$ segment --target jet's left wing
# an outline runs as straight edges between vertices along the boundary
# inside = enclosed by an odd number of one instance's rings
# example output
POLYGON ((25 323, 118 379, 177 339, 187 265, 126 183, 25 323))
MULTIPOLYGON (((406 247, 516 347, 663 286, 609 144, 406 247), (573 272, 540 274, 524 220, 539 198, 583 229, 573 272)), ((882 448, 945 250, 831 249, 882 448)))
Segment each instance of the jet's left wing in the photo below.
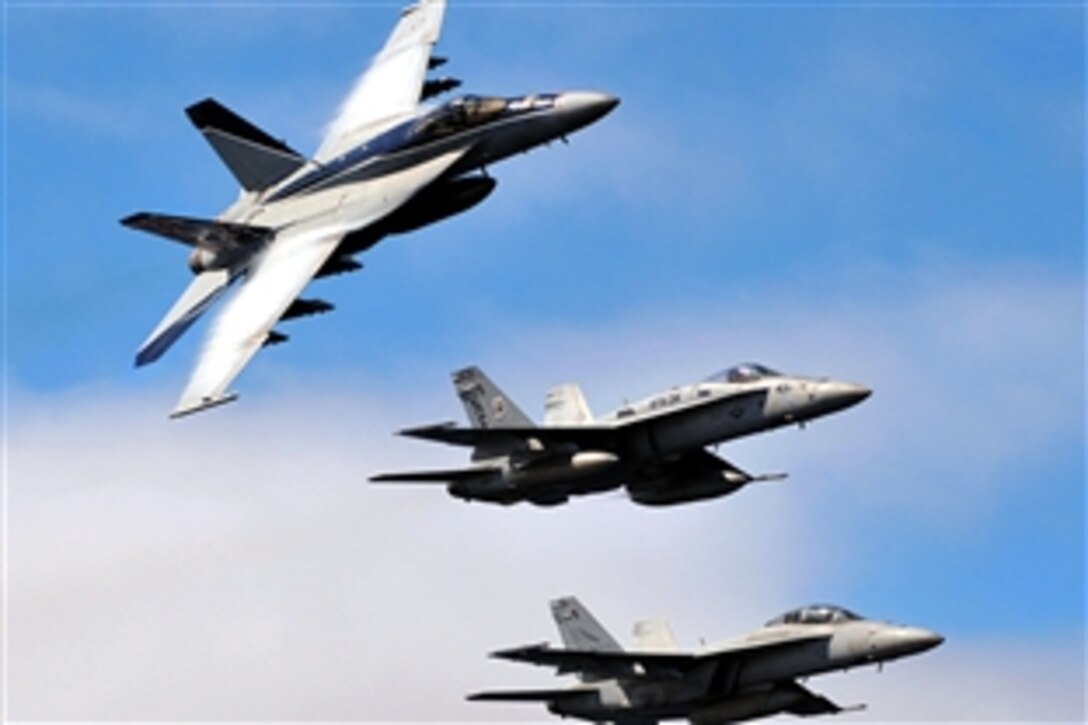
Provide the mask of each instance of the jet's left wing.
POLYGON ((400 435, 459 446, 478 447, 490 444, 523 441, 536 441, 545 447, 566 445, 581 448, 612 450, 618 445, 619 435, 616 428, 600 426, 509 428, 463 428, 451 423, 446 423, 399 430, 400 435))
POLYGON ((492 657, 544 666, 555 667, 560 674, 588 671, 599 675, 630 676, 637 670, 649 675, 678 675, 699 663, 698 656, 690 653, 609 651, 583 649, 553 648, 546 645, 537 644, 493 652, 492 657))
POLYGON ((334 217, 317 224, 283 228, 247 269, 243 285, 220 313, 206 341, 188 385, 171 417, 179 417, 233 400, 236 396, 227 394, 226 389, 253 356, 269 338, 274 325, 313 277, 334 253, 344 235, 378 221, 408 201, 415 193, 442 174, 465 153, 466 149, 459 149, 403 171, 362 184, 342 204, 351 209, 350 226, 334 217))
POLYGON ((681 675, 692 668, 708 664, 723 666, 738 666, 752 654, 806 647, 814 642, 827 640, 829 635, 825 632, 812 635, 734 644, 723 648, 697 653, 687 653, 668 651, 608 651, 562 648, 553 648, 545 644, 531 645, 493 652, 492 657, 538 665, 556 667, 558 674, 585 671, 629 677, 634 671, 652 675, 681 675))
POLYGON ((318 162, 327 161, 357 145, 365 134, 376 132, 379 124, 390 123, 413 114, 418 106, 433 47, 439 37, 446 7, 446 0, 419 0, 402 11, 400 19, 384 45, 345 100, 315 156, 318 162))

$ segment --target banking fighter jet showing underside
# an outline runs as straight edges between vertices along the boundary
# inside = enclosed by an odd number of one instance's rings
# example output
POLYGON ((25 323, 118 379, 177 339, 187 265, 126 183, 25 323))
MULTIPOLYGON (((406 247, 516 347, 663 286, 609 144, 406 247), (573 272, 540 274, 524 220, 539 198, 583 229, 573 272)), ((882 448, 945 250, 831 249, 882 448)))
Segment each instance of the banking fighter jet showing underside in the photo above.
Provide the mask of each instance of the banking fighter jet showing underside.
POLYGON ((676 387, 595 419, 577 384, 555 386, 546 397, 544 426, 537 427, 479 368, 471 367, 453 373, 453 382, 473 427, 465 428, 449 423, 401 430, 407 436, 472 448, 472 465, 463 469, 388 473, 371 477, 374 482, 446 483, 451 496, 506 505, 525 501, 540 505, 564 504, 570 497, 624 487, 633 502, 651 506, 663 506, 714 498, 731 493, 753 481, 783 478, 784 474, 753 476, 707 450, 709 445, 791 424, 799 424, 850 407, 871 395, 862 385, 826 379, 781 374, 759 364, 738 365, 695 384, 676 387))
POLYGON ((717 725, 779 714, 806 716, 837 713, 864 708, 860 705, 843 707, 803 686, 798 680, 813 675, 865 665, 883 663, 929 650, 944 642, 941 636, 928 630, 866 619, 833 604, 802 607, 776 618, 754 632, 732 640, 691 651, 680 651, 668 623, 658 619, 636 623, 634 647, 625 651, 576 598, 566 597, 551 602, 552 614, 563 638, 563 649, 540 644, 494 652, 492 657, 556 668, 559 674, 577 674, 582 682, 567 688, 544 690, 519 690, 475 693, 467 698, 473 701, 530 702, 546 704, 550 713, 592 721, 650 725, 663 720, 686 719, 697 725, 717 725))
POLYGON ((139 349, 135 361, 138 367, 156 361, 233 282, 239 287, 215 319, 188 385, 172 415, 181 416, 235 399, 227 388, 260 347, 288 339, 274 327, 281 321, 329 311, 333 305, 318 299, 298 298, 311 279, 359 269, 353 255, 371 247, 387 235, 408 232, 469 209, 490 194, 496 182, 482 170, 487 165, 566 135, 599 119, 617 105, 617 98, 594 92, 545 93, 512 98, 463 96, 429 109, 421 103, 461 84, 451 77, 427 78, 427 72, 446 61, 431 54, 444 18, 445 0, 421 0, 405 9, 391 35, 344 102, 316 153, 309 159, 209 98, 188 108, 187 114, 243 187, 238 200, 214 221, 142 212, 123 219, 122 224, 191 246, 189 265, 196 277, 139 349))

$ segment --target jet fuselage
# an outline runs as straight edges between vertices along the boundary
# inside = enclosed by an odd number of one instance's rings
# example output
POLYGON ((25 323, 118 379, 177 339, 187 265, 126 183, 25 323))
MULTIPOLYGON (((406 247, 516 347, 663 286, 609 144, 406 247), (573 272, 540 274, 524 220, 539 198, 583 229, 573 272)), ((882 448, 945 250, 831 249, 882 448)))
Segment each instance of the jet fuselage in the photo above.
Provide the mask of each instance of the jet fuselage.
POLYGON ((596 493, 626 485, 633 500, 643 505, 665 505, 713 498, 731 493, 755 479, 737 468, 688 468, 669 465, 684 456, 714 444, 792 424, 799 424, 849 407, 867 398, 871 392, 861 385, 822 378, 783 375, 762 366, 750 364, 737 366, 699 383, 679 387, 626 406, 593 422, 598 427, 614 430, 614 444, 607 450, 580 449, 576 452, 521 450, 480 462, 481 475, 451 482, 448 491, 457 498, 507 504, 525 500, 541 505, 563 504, 570 496, 596 493))
POLYGON ((804 691, 780 685, 800 678, 872 664, 879 664, 925 651, 940 644, 944 638, 928 630, 876 621, 858 620, 824 624, 772 624, 741 639, 699 650, 697 655, 708 658, 704 671, 676 681, 649 677, 609 680, 586 684, 583 697, 559 700, 549 704, 549 710, 555 714, 596 721, 638 717, 650 719, 690 718, 698 721, 725 722, 767 716, 787 711, 805 698, 804 691), (722 676, 713 658, 716 653, 751 648, 734 676, 722 676), (769 642, 787 642, 791 640, 798 642, 788 648, 760 650, 759 645, 769 642), (812 638, 825 633, 827 638, 812 638))
POLYGON ((775 374, 748 382, 726 382, 711 380, 677 388, 622 408, 604 417, 601 421, 631 426, 634 435, 627 445, 627 455, 639 461, 671 455, 693 448, 706 446, 792 424, 799 424, 849 407, 867 398, 871 391, 862 386, 833 380, 775 374))
MULTIPOLYGON (((464 96, 386 128, 348 152, 321 164, 310 162, 272 188, 258 194, 245 194, 220 217, 226 221, 274 227, 288 223, 297 223, 326 214, 338 214, 350 228, 352 186, 401 171, 466 148, 464 155, 417 197, 430 193, 432 205, 442 205, 446 184, 460 176, 567 135, 599 119, 619 104, 617 98, 598 92, 575 91, 508 98, 464 96)), ((449 204, 450 214, 462 212, 487 196, 495 184, 483 182, 473 188, 484 192, 462 197, 472 201, 467 204, 449 204)), ((355 240, 347 251, 356 252, 379 241, 381 234, 372 234, 365 245, 355 240)), ((426 223, 440 220, 444 216, 437 216, 426 223)), ((389 233, 400 231, 387 227, 389 233)))

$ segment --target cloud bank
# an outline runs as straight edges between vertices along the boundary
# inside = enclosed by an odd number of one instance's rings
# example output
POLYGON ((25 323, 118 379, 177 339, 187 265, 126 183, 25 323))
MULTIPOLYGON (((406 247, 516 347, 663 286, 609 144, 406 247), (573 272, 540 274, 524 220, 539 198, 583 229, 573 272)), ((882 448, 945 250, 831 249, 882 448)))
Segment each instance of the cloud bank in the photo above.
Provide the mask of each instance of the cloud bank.
MULTIPOLYGON (((997 269, 966 275, 899 277, 900 291, 865 304, 829 297, 816 314, 805 289, 733 306, 707 299, 701 309, 730 310, 710 323, 679 308, 633 317, 609 328, 523 329, 479 350, 481 362, 527 410, 557 377, 580 380, 598 410, 751 356, 796 372, 824 373, 868 383, 877 391, 871 402, 802 432, 783 431, 722 448, 721 453, 753 470, 786 468, 793 478, 710 503, 666 510, 641 510, 617 496, 600 496, 554 510, 501 509, 455 502, 439 488, 371 487, 364 478, 374 471, 462 463, 458 452, 389 437, 395 427, 461 414, 444 375, 432 372, 415 387, 390 389, 349 374, 330 380, 308 369, 267 374, 239 404, 191 420, 170 422, 162 416, 173 391, 128 392, 107 386, 43 395, 14 390, 10 408, 8 510, 10 714, 17 719, 511 720, 544 717, 542 709, 470 706, 463 694, 480 688, 554 685, 549 673, 486 660, 490 649, 555 637, 545 606, 549 597, 575 592, 621 636, 638 617, 667 616, 686 644, 745 631, 790 606, 865 587, 882 558, 868 518, 891 508, 929 558, 918 567, 939 567, 949 544, 993 530, 992 508, 1030 482, 1006 472, 1039 468, 1082 441, 1078 279, 997 269), (1071 393, 1056 400, 1055 382, 1071 393), (1016 422, 999 414, 1014 406, 1016 422)), ((933 610, 908 602, 862 613, 934 627, 949 637, 945 647, 873 678, 859 672, 809 683, 834 698, 869 702, 874 719, 1080 719, 1083 715, 1083 624, 1051 615, 1046 630, 1024 636, 985 631, 959 618, 919 621, 919 611, 940 611, 948 594, 917 583, 933 610)), ((1044 566, 1066 568, 1083 584, 1083 555, 1058 542, 1044 566)), ((983 585, 963 594, 982 615, 992 604, 983 585)), ((1084 505, 1079 481, 1054 494, 1084 505)), ((1022 617, 1034 617, 1032 592, 1021 592, 1022 617)))

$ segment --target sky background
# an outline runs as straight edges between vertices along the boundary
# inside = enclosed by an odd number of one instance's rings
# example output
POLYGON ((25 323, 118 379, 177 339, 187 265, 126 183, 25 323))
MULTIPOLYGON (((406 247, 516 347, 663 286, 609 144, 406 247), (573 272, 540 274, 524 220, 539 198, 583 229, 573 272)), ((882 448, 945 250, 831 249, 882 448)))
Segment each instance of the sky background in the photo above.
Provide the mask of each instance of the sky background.
POLYGON ((608 118, 562 143, 494 166, 497 192, 470 213, 382 244, 361 257, 363 272, 315 282, 307 294, 335 302, 335 313, 285 324, 291 342, 261 353, 236 382, 240 402, 182 421, 167 421, 206 329, 201 324, 155 366, 133 370, 134 350, 188 282, 185 248, 122 228, 116 220, 140 209, 212 217, 235 198, 234 181, 181 110, 211 95, 305 153, 314 150, 338 103, 392 27, 400 5, 4 4, 4 257, 5 713, 15 719, 517 720, 547 717, 542 708, 464 703, 464 693, 482 689, 556 686, 550 671, 486 659, 496 648, 556 638, 546 600, 575 593, 624 641, 637 618, 669 617, 683 646, 742 633, 794 605, 829 600, 873 617, 929 627, 948 637, 941 649, 885 668, 817 678, 809 686, 843 703, 869 702, 859 720, 1085 719, 1084 9, 1074 4, 987 4, 452 3, 439 49, 469 91, 503 94, 587 88, 613 92, 624 101, 608 118), (719 452, 749 471, 789 470, 790 478, 706 503, 647 511, 612 493, 549 510, 465 505, 436 488, 372 487, 364 479, 377 471, 464 464, 462 451, 391 436, 407 425, 462 418, 448 372, 478 363, 536 418, 548 386, 578 380, 598 412, 744 360, 868 384, 874 397, 839 416, 723 446, 719 452))

